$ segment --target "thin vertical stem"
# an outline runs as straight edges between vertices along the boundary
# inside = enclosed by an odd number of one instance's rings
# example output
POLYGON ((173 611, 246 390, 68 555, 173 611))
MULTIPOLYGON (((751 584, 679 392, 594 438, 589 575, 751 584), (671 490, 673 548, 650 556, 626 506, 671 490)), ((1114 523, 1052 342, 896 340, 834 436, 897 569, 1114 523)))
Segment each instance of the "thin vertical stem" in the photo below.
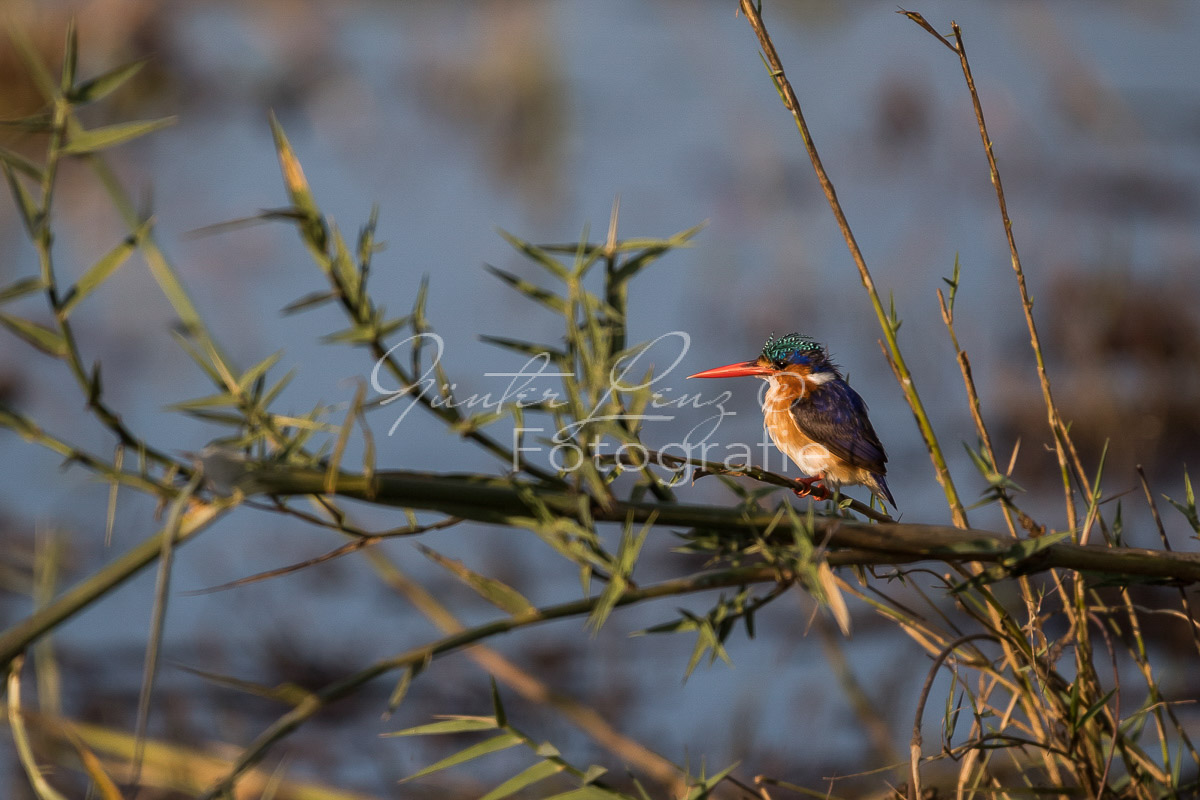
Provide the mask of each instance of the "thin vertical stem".
POLYGON ((1031 347, 1034 353, 1038 375, 1060 469, 1064 476, 1064 488, 1068 527, 1075 530, 1077 524, 1077 515, 1070 480, 1071 466, 1068 461, 1068 447, 1074 459, 1077 478, 1086 485, 1085 476, 1054 401, 1045 362, 1044 353, 1033 314, 1033 301, 1029 294, 1007 207, 1006 199, 991 140, 987 128, 981 103, 966 52, 961 29, 956 22, 951 22, 955 43, 954 47, 968 88, 989 167, 990 178, 995 189, 1013 269, 1016 276, 1022 307, 1030 337, 1031 347))
POLYGON ((796 95, 785 74, 781 61, 763 22, 759 9, 753 0, 741 0, 740 7, 758 38, 772 78, 787 109, 792 113, 819 182, 858 270, 860 279, 868 295, 884 336, 887 357, 911 409, 933 464, 936 476, 944 491, 955 525, 965 528, 969 526, 964 507, 959 497, 931 422, 921 400, 911 373, 901 353, 896 336, 896 326, 890 320, 881 300, 870 272, 813 141, 796 95))

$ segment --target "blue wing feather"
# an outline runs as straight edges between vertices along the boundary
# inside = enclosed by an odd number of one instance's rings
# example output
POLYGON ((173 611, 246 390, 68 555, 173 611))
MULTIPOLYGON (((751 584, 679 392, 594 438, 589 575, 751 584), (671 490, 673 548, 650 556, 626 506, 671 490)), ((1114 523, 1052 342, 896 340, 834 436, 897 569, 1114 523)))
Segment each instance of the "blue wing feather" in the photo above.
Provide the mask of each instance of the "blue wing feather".
POLYGON ((886 473, 887 456, 869 420, 865 402, 846 382, 839 377, 818 386, 796 400, 791 406, 791 413, 799 429, 812 440, 828 448, 833 455, 852 466, 863 467, 881 475, 886 473))

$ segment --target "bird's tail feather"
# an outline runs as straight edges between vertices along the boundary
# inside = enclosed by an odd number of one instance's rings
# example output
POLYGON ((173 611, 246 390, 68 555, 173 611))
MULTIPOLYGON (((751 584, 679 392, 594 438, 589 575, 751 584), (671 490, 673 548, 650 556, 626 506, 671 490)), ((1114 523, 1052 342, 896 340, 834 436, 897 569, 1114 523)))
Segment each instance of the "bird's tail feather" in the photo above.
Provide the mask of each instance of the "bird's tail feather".
POLYGON ((881 501, 885 500, 892 505, 894 509, 898 508, 888 486, 884 475, 880 473, 871 473, 870 477, 871 481, 866 485, 881 501))

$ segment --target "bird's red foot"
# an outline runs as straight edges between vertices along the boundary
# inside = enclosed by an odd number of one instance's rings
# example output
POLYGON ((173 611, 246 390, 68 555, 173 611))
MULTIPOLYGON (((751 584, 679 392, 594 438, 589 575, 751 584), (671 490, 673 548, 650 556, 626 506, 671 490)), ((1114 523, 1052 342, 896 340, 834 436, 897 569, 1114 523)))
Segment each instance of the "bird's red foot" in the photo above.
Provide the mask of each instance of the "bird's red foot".
POLYGON ((811 496, 815 499, 820 500, 825 500, 829 499, 831 495, 828 488, 822 484, 823 476, 815 476, 817 477, 801 478, 794 479, 798 487, 793 489, 794 493, 799 497, 811 496))

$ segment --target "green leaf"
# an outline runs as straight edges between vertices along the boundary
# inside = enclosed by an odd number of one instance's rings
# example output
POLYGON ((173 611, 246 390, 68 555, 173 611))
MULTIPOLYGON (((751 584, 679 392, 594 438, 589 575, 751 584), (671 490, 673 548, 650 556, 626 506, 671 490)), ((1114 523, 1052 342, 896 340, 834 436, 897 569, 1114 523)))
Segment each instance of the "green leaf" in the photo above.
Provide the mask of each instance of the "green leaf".
POLYGON ((361 324, 320 337, 323 343, 369 344, 374 341, 378 332, 372 324, 361 324))
POLYGON ((488 739, 430 765, 406 778, 401 782, 406 782, 471 761, 482 756, 521 744, 524 740, 518 734, 506 732, 495 737, 488 739))
POLYGON ((278 396, 297 374, 294 368, 287 372, 284 376, 269 389, 265 393, 262 397, 260 404, 261 408, 269 408, 278 396))
POLYGON ((496 724, 500 727, 508 727, 507 716, 501 700, 495 678, 491 676, 490 681, 494 713, 496 724))
POLYGON ((143 224, 88 269, 68 291, 59 308, 59 312, 63 318, 67 317, 76 306, 88 295, 97 288, 121 266, 141 243, 149 231, 154 220, 146 220, 143 224))
POLYGON ((727 767, 723 770, 707 778, 701 778, 701 782, 693 787, 687 796, 688 800, 701 800, 708 797, 714 787, 722 781, 737 767, 740 762, 735 762, 727 767))
POLYGON ((338 293, 327 290, 322 290, 305 295, 284 307, 280 312, 284 315, 288 315, 324 304, 338 298, 338 293))
POLYGON ((63 152, 70 155, 80 155, 105 149, 122 144, 175 123, 175 116, 151 120, 119 123, 79 132, 72 135, 63 152))
POLYGON ((616 798, 628 798, 628 795, 609 789, 592 785, 582 787, 555 795, 545 800, 612 800, 616 798))
POLYGON ((17 153, 6 148, 0 147, 0 162, 3 162, 15 170, 23 173, 37 181, 41 180, 43 176, 43 171, 41 167, 17 153))
POLYGON ((68 344, 61 334, 42 325, 17 317, 6 314, 0 314, 0 323, 25 341, 41 351, 53 356, 61 358, 66 356, 69 351, 68 344))
POLYGON ((640 551, 657 517, 657 513, 652 513, 639 533, 635 533, 632 523, 628 523, 624 526, 612 574, 597 604, 590 615, 586 624, 592 628, 593 634, 598 632, 628 587, 640 551))
POLYGON ((535 609, 532 604, 516 590, 498 580, 476 573, 459 561, 451 559, 423 545, 416 545, 424 555, 450 572, 486 600, 506 612, 515 615, 531 612, 535 609))
POLYGON ((3 171, 28 234, 31 238, 35 238, 40 227, 42 218, 41 214, 32 196, 24 185, 17 177, 8 163, 3 161, 0 166, 3 171))
POLYGON ((345 295, 352 303, 356 304, 360 303, 361 279, 357 264, 344 237, 336 226, 332 226, 332 233, 334 244, 334 251, 330 267, 332 273, 345 295))
POLYGON ((490 717, 472 717, 462 716, 443 720, 436 722, 388 733, 381 735, 389 737, 452 734, 497 729, 496 721, 490 717))
POLYGON ((182 412, 194 418, 203 420, 236 428, 241 428, 245 426, 246 420, 244 416, 238 414, 201 410, 203 409, 182 409, 182 412))
POLYGON ((0 288, 0 303, 6 302, 47 288, 44 282, 40 277, 31 277, 23 278, 18 280, 6 287, 0 288))
POLYGON ((544 305, 560 314, 565 314, 568 308, 566 300, 558 295, 504 270, 485 264, 484 268, 520 293, 544 305))
POLYGON ((272 686, 179 664, 179 668, 210 682, 229 689, 272 700, 294 707, 313 698, 313 692, 291 682, 285 682, 272 686))
POLYGON ((622 251, 643 250, 643 252, 625 260, 613 276, 614 284, 619 285, 627 282, 659 257, 673 249, 690 247, 689 240, 707 225, 706 222, 680 232, 666 240, 625 240, 617 250, 622 251))
POLYGON ((561 772, 565 769, 564 765, 550 761, 542 761, 531 766, 515 776, 507 780, 483 796, 480 800, 502 800, 525 788, 561 772))
POLYGON ((183 401, 167 406, 167 410, 176 411, 186 411, 195 409, 221 407, 237 407, 239 403, 238 398, 227 392, 215 394, 183 401))
POLYGON ((284 351, 281 350, 274 353, 256 365, 245 371, 237 380, 239 388, 244 392, 249 391, 250 387, 272 367, 277 363, 282 356, 284 351))
POLYGON ((78 61, 78 39, 75 21, 73 17, 68 19, 61 77, 61 91, 65 92, 74 84, 78 61))
POLYGON ((949 293, 947 301, 947 307, 952 317, 953 314, 956 297, 960 281, 960 257, 956 251, 953 269, 952 278, 941 278, 949 287, 949 293))
POLYGON ((524 241, 501 229, 497 229, 498 233, 514 248, 545 268, 565 283, 569 278, 569 270, 560 262, 551 256, 543 249, 524 241))
POLYGON ((285 187, 295 209, 303 215, 301 230, 307 242, 315 251, 325 254, 329 235, 299 161, 275 115, 271 112, 269 120, 280 165, 285 187))
POLYGON ((1114 688, 1108 692, 1072 724, 1072 737, 1074 737, 1075 733, 1084 727, 1088 721, 1097 715, 1100 711, 1104 709, 1117 690, 1114 688))
POLYGON ((27 133, 37 133, 42 134, 50 132, 53 127, 53 118, 49 111, 40 111, 24 117, 9 119, 0 119, 0 127, 27 133))
POLYGON ((1184 516, 1196 534, 1200 536, 1200 514, 1198 514, 1194 491, 1187 470, 1184 471, 1185 502, 1178 502, 1168 496, 1163 495, 1175 509, 1184 516))
POLYGON ((589 766, 582 777, 583 784, 593 784, 601 777, 608 772, 607 768, 594 764, 589 766))
POLYGON ((95 361, 88 382, 88 407, 95 407, 101 397, 102 393, 101 365, 99 361, 95 361))
POLYGON ((1008 548, 1000 559, 1000 563, 1006 567, 1013 568, 1042 551, 1069 538, 1073 535, 1073 531, 1063 531, 1034 538, 1019 540, 1008 548))
POLYGON ((406 669, 389 697, 386 714, 391 715, 397 710, 403 701, 413 681, 431 662, 431 657, 413 664, 406 669))
POLYGON ((115 68, 77 85, 66 93, 67 99, 76 104, 83 104, 100 100, 113 92, 140 71, 143 66, 147 63, 148 59, 141 59, 115 68))
POLYGON ((567 354, 563 351, 541 344, 488 335, 480 335, 479 339, 484 342, 531 356, 549 355, 551 363, 559 363, 567 359, 567 354))
POLYGON ((223 389, 225 385, 221 376, 209 362, 207 358, 200 353, 186 335, 177 330, 172 330, 171 333, 173 337, 180 346, 205 373, 215 385, 223 389))

